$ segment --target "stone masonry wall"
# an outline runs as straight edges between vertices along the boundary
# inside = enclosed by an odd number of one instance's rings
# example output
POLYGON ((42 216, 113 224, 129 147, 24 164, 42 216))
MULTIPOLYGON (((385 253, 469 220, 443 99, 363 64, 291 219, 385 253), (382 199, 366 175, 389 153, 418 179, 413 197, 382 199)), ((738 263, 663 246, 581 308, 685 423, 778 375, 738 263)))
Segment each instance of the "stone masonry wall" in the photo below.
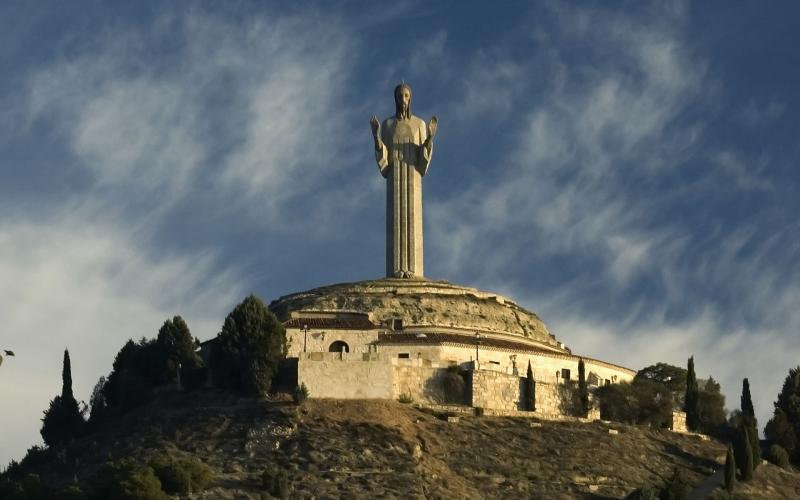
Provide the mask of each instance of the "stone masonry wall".
POLYGON ((298 361, 298 384, 306 384, 311 398, 374 399, 394 399, 393 380, 393 365, 387 360, 379 360, 375 354, 355 353, 326 353, 317 352, 301 355, 298 361))
POLYGON ((405 396, 417 402, 439 404, 446 402, 442 380, 448 370, 426 360, 399 359, 394 358, 393 391, 395 399, 405 396))
POLYGON ((498 371, 483 370, 471 371, 472 377, 471 406, 489 409, 516 410, 521 409, 520 405, 521 385, 524 381, 519 376, 506 374, 498 371))

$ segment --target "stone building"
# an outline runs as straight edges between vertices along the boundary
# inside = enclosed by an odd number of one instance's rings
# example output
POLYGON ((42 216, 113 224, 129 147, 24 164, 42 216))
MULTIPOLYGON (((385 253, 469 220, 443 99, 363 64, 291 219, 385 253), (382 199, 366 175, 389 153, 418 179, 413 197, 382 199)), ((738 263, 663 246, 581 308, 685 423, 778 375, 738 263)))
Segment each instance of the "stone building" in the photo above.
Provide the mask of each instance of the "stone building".
POLYGON ((577 380, 579 359, 584 359, 588 386, 631 380, 635 374, 633 370, 585 356, 575 355, 552 335, 538 316, 503 296, 442 281, 386 278, 378 280, 332 285, 281 297, 270 304, 270 308, 285 325, 289 346, 287 356, 298 359, 298 383, 304 383, 314 398, 409 398, 419 402, 442 403, 445 398, 437 382, 451 366, 468 375, 468 395, 462 403, 486 409, 523 410, 521 400, 527 368, 530 362, 536 382, 537 411, 553 415, 563 414, 563 388, 572 386, 577 380))

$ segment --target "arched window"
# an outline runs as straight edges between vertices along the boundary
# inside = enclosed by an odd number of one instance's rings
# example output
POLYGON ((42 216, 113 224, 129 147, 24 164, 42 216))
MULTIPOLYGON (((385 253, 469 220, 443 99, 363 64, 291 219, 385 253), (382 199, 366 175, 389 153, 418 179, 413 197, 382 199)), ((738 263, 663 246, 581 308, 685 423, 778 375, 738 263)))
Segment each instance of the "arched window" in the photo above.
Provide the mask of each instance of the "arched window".
POLYGON ((349 347, 346 342, 340 341, 336 341, 332 343, 331 343, 329 347, 329 352, 349 352, 349 347))

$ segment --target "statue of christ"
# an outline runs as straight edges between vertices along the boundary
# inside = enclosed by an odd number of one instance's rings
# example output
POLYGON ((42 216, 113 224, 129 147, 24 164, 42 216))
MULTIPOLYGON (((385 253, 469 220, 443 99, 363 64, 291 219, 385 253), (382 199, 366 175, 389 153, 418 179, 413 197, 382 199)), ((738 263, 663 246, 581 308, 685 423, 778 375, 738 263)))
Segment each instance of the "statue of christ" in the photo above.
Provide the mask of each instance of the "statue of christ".
POLYGON ((370 119, 377 163, 381 174, 387 181, 386 246, 386 277, 401 278, 423 277, 422 178, 426 173, 432 156, 433 141, 439 120, 434 116, 427 125, 422 119, 411 114, 412 91, 409 85, 401 83, 394 90, 396 113, 379 124, 375 115, 370 119))

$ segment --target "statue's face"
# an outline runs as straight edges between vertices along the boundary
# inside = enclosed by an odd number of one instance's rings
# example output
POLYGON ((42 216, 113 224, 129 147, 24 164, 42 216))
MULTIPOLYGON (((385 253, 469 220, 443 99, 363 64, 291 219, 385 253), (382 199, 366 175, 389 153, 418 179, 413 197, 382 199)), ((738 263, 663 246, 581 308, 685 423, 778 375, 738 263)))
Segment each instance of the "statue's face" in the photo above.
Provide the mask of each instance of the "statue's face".
POLYGON ((395 97, 397 103, 404 112, 409 108, 411 98, 411 94, 410 89, 406 88, 407 87, 403 87, 398 90, 395 97))

